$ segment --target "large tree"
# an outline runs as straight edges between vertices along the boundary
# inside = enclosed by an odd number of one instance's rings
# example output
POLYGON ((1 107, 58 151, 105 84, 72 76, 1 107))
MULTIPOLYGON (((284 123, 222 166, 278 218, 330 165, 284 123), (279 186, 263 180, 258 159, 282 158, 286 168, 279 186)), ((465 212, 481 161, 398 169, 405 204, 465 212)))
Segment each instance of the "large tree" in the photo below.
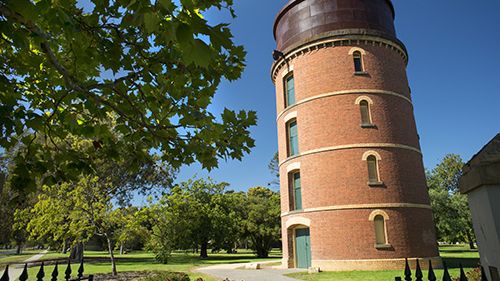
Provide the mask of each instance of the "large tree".
MULTIPOLYGON (((224 110, 219 117, 207 110, 222 79, 234 80, 240 77, 244 66, 245 49, 234 44, 228 24, 210 24, 203 17, 204 12, 212 8, 227 10, 233 15, 232 0, 210 0, 204 1, 182 0, 91 0, 90 4, 85 1, 19 0, 0 0, 0 147, 9 149, 22 143, 25 148, 17 157, 20 164, 13 174, 13 187, 20 189, 33 188, 37 185, 36 179, 47 180, 44 174, 57 172, 59 177, 73 177, 74 181, 83 172, 91 171, 96 164, 89 159, 79 158, 72 146, 58 147, 58 143, 69 135, 93 139, 95 148, 124 146, 130 143, 135 145, 136 159, 132 162, 139 162, 151 151, 158 153, 162 159, 174 167, 198 161, 206 168, 217 167, 219 158, 232 158, 239 159, 255 145, 248 128, 256 123, 256 112, 224 110), (44 155, 49 149, 58 153, 52 160, 59 163, 57 171, 53 170, 54 166, 44 155), (119 141, 110 137, 112 130, 117 130, 125 137, 119 141), (111 115, 117 119, 114 126, 102 121, 111 115)), ((109 153, 105 159, 112 159, 117 154, 109 153)))
POLYGON ((233 208, 232 201, 226 199, 225 191, 226 183, 215 183, 211 180, 196 179, 184 182, 173 188, 171 192, 161 200, 159 204, 155 206, 157 215, 152 242, 154 250, 161 261, 166 262, 171 251, 175 249, 200 249, 200 258, 208 258, 208 248, 232 250, 238 237, 239 231, 239 218, 233 208))
POLYGON ((279 242, 281 235, 281 218, 280 197, 279 193, 273 191, 268 188, 260 187, 255 187, 248 190, 246 197, 243 222, 244 236, 249 238, 251 242, 251 247, 256 253, 258 257, 267 258, 274 242, 279 242))
POLYGON ((443 159, 435 168, 427 172, 427 179, 432 206, 437 229, 438 239, 450 242, 468 242, 471 249, 475 249, 474 242, 474 237, 470 210, 468 206, 467 199, 465 195, 460 194, 459 187, 459 180, 462 174, 462 170, 464 163, 459 155, 453 154, 448 154, 443 159))

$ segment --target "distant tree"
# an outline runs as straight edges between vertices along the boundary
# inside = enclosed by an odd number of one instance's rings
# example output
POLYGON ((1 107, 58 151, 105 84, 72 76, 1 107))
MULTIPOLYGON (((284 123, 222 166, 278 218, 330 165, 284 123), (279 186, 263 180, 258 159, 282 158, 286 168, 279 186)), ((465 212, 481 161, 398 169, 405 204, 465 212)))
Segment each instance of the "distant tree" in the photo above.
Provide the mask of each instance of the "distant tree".
MULTIPOLYGON (((225 9, 234 16, 231 0, 191 1, 160 0, 150 1, 123 0, 119 1, 93 0, 85 9, 80 1, 60 1, 0 0, 0 115, 0 147, 9 150, 22 144, 24 148, 16 157, 19 164, 12 174, 12 189, 34 190, 40 184, 53 184, 69 178, 76 181, 82 172, 91 175, 96 166, 92 159, 79 156, 74 146, 59 146, 68 135, 94 140, 94 149, 114 148, 122 151, 133 142, 135 157, 131 163, 138 163, 153 150, 166 162, 175 168, 197 161, 206 169, 217 167, 220 158, 240 159, 255 145, 248 128, 256 124, 256 113, 252 111, 233 111, 226 108, 218 118, 208 110, 221 80, 237 80, 243 71, 245 54, 243 47, 235 45, 228 24, 211 24, 201 15, 209 9, 225 9), (112 138, 113 130, 121 133, 124 137, 119 140, 112 138), (115 124, 104 122, 110 115, 115 117, 115 124), (49 159, 46 152, 51 152, 55 155, 49 159), (58 174, 55 182, 49 175, 58 174)), ((118 155, 109 149, 109 154, 100 155, 113 162, 118 155)), ((129 165, 129 171, 136 172, 137 165, 129 165)))
POLYGON ((269 184, 268 182, 268 186, 277 187, 279 188, 280 184, 279 162, 279 156, 278 152, 276 152, 271 160, 268 165, 268 168, 272 175, 273 179, 269 184))
POLYGON ((232 205, 226 200, 225 191, 226 183, 215 183, 211 180, 196 179, 181 183, 172 189, 154 208, 157 217, 153 231, 151 245, 160 261, 167 262, 171 251, 175 249, 191 249, 200 247, 200 258, 207 258, 209 246, 215 249, 233 248, 238 235, 238 217, 232 209, 232 205))
POLYGON ((467 197, 459 193, 459 180, 462 174, 462 170, 464 163, 459 155, 453 154, 447 154, 444 158, 435 168, 427 172, 427 179, 431 201, 435 219, 438 237, 439 239, 451 242, 468 242, 471 249, 475 249, 474 240, 475 242, 470 210, 467 201, 467 197))
POLYGON ((268 188, 262 187, 255 187, 249 189, 246 196, 245 209, 245 214, 243 221, 244 235, 251 240, 251 247, 256 253, 258 257, 263 258, 268 257, 270 251, 273 243, 279 241, 281 236, 281 218, 280 197, 279 193, 273 191, 268 188))

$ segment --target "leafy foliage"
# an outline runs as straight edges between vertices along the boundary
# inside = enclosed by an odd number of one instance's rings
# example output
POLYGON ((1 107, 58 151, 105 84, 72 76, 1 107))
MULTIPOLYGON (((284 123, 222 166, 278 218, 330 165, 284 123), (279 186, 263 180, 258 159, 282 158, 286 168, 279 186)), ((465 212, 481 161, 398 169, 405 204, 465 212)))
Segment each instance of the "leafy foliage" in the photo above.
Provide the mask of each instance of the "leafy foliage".
MULTIPOLYGON (((153 151, 175 168, 198 160, 207 169, 217 167, 219 158, 241 159, 255 144, 249 133, 249 127, 256 124, 256 112, 226 110, 218 117, 207 110, 222 79, 234 80, 240 77, 244 66, 245 50, 233 43, 231 33, 227 24, 210 25, 201 15, 210 8, 227 9, 232 13, 232 0, 182 1, 166 0, 92 0, 90 4, 82 7, 79 1, 25 0, 0 0, 0 147, 10 149, 23 144, 24 150, 16 156, 18 165, 12 175, 13 188, 35 190, 35 178, 40 178, 43 184, 54 184, 54 177, 74 180, 83 172, 89 174, 97 165, 90 159, 78 157, 77 148, 60 144, 70 135, 91 140, 95 151, 104 147, 105 159, 116 159, 116 148, 132 144, 135 157, 131 163, 139 163, 153 151), (120 133, 124 138, 113 138, 114 131, 120 133), (116 119, 114 123, 104 122, 111 116, 116 119)), ((131 165, 130 170, 136 169, 141 165, 131 165)))
POLYGON ((469 242, 471 248, 474 248, 474 244, 472 222, 470 211, 468 206, 467 197, 459 193, 459 180, 462 174, 462 170, 464 163, 459 155, 451 154, 445 156, 441 163, 436 166, 433 170, 427 172, 427 180, 429 187, 429 192, 439 239, 450 242, 469 242))

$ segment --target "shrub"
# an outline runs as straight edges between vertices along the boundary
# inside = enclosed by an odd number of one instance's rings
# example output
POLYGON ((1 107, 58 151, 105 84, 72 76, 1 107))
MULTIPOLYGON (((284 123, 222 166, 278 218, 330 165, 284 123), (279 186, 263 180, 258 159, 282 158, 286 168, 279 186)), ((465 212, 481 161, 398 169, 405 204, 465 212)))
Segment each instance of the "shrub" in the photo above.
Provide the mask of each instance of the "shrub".
MULTIPOLYGON (((185 273, 181 272, 156 272, 146 277, 139 280, 142 281, 190 281, 190 280, 189 276, 185 273)), ((199 278, 195 281, 203 281, 203 279, 199 278)))

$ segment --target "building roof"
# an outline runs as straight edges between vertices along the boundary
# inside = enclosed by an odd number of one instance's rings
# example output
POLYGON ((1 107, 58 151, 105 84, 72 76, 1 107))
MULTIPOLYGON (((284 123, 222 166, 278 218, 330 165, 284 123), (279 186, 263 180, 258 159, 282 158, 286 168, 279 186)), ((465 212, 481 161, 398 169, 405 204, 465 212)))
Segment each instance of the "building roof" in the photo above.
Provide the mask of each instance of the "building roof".
POLYGON ((462 193, 468 193, 481 186, 488 185, 496 185, 500 186, 500 133, 499 133, 475 155, 472 158, 463 168, 463 174, 460 180, 460 189, 462 193))

